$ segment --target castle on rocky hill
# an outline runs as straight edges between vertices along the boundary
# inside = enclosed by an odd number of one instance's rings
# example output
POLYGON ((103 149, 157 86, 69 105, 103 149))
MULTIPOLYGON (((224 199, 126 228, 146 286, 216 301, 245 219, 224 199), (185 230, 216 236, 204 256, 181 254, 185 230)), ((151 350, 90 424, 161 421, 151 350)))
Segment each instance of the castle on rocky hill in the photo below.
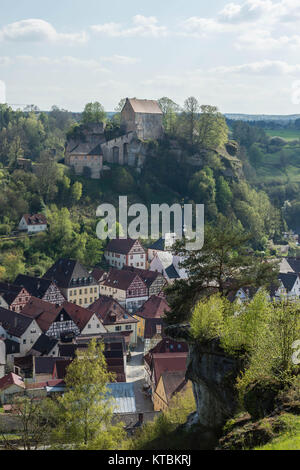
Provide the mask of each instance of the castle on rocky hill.
POLYGON ((65 164, 73 168, 77 175, 83 175, 96 179, 100 178, 105 162, 122 165, 127 165, 138 168, 142 167, 146 157, 144 149, 145 145, 145 141, 153 139, 156 140, 163 136, 163 114, 157 101, 151 100, 127 99, 121 113, 121 136, 111 140, 106 140, 105 135, 105 124, 101 123, 90 127, 83 132, 84 135, 69 141, 66 148, 65 160, 65 164))

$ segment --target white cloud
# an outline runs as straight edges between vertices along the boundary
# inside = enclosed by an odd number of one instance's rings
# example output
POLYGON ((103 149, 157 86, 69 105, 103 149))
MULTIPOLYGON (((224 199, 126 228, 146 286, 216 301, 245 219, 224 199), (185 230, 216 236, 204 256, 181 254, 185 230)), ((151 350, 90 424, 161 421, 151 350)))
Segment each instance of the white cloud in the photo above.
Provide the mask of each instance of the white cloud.
POLYGON ((115 22, 91 26, 91 30, 95 33, 111 37, 135 37, 139 36, 146 37, 160 37, 168 35, 168 29, 164 26, 160 26, 157 18, 153 16, 147 17, 141 15, 137 15, 133 17, 131 26, 126 28, 120 23, 113 23, 115 22))
POLYGON ((55 43, 59 42, 72 43, 85 43, 87 40, 87 36, 85 32, 73 33, 60 33, 49 23, 41 19, 26 19, 6 25, 0 31, 0 40, 14 42, 22 41, 35 42, 50 42, 55 43))
POLYGON ((138 61, 139 63, 139 59, 135 57, 124 56, 120 55, 113 55, 110 57, 102 57, 101 60, 105 62, 109 62, 114 64, 123 65, 132 65, 137 63, 138 61))
POLYGON ((281 47, 288 47, 292 48, 299 47, 300 43, 300 36, 298 32, 300 25, 300 4, 299 0, 247 0, 242 3, 230 2, 212 18, 194 17, 189 18, 182 23, 182 34, 186 36, 199 37, 204 37, 210 35, 229 33, 237 36, 235 46, 239 49, 275 49, 281 47))
POLYGON ((265 60, 263 61, 243 64, 239 65, 231 66, 222 66, 211 69, 209 72, 215 74, 235 74, 258 75, 274 75, 275 77, 279 75, 291 75, 296 74, 300 72, 300 63, 298 64, 291 65, 286 62, 277 60, 265 60))

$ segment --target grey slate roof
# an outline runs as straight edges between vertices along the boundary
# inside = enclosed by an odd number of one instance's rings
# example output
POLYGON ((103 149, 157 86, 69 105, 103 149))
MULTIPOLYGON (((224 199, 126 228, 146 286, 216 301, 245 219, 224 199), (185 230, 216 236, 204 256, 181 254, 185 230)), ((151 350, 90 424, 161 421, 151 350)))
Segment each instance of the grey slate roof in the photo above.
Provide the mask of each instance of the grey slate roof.
POLYGON ((57 345, 58 341, 57 339, 51 338, 45 334, 42 334, 33 346, 32 349, 36 351, 41 353, 43 355, 48 355, 53 348, 57 345))
POLYGON ((89 285, 93 284, 93 285, 97 284, 94 278, 89 273, 78 261, 69 259, 60 259, 49 269, 43 277, 45 279, 53 280, 59 288, 69 288, 79 286, 89 285))
POLYGON ((0 307, 0 323, 7 332, 11 335, 17 337, 21 337, 26 331, 32 323, 33 319, 19 313, 9 310, 0 307))
POLYGON ((33 296, 42 299, 45 294, 50 286, 52 282, 51 280, 42 278, 36 278, 25 275, 19 274, 21 275, 18 275, 14 282, 15 285, 23 287, 33 296))
POLYGON ((290 292, 294 286, 298 276, 296 273, 280 273, 278 277, 278 278, 283 284, 288 293, 289 292, 290 292))
POLYGON ((136 403, 133 383, 111 383, 107 385, 109 395, 114 398, 113 409, 114 414, 119 414, 136 413, 136 403))

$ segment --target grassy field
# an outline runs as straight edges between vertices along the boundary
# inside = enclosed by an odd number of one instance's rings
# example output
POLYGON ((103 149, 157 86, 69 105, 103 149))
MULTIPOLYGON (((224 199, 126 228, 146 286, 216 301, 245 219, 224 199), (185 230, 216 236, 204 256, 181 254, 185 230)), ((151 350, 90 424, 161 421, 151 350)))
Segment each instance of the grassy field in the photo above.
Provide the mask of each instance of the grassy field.
POLYGON ((281 137, 288 141, 297 140, 295 139, 300 139, 300 131, 289 129, 274 130, 270 130, 266 129, 265 131, 268 136, 272 137, 276 136, 281 137))
POLYGON ((283 421, 285 422, 287 429, 285 433, 274 439, 269 443, 261 447, 256 448, 255 450, 300 450, 300 417, 288 414, 283 417, 283 421))

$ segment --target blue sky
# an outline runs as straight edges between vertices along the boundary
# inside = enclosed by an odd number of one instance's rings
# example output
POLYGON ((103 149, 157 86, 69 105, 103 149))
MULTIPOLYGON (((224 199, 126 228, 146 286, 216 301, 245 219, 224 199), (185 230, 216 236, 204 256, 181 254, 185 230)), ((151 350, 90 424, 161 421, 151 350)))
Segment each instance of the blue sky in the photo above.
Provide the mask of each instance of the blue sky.
POLYGON ((216 0, 212 2, 195 0, 110 1, 96 0, 0 0, 0 103, 6 95, 7 103, 36 104, 43 109, 49 109, 53 104, 79 112, 87 102, 98 100, 109 110, 113 110, 121 98, 126 96, 153 99, 168 96, 181 105, 186 97, 193 95, 203 104, 217 105, 222 112, 280 114, 300 114, 300 0, 216 0))

